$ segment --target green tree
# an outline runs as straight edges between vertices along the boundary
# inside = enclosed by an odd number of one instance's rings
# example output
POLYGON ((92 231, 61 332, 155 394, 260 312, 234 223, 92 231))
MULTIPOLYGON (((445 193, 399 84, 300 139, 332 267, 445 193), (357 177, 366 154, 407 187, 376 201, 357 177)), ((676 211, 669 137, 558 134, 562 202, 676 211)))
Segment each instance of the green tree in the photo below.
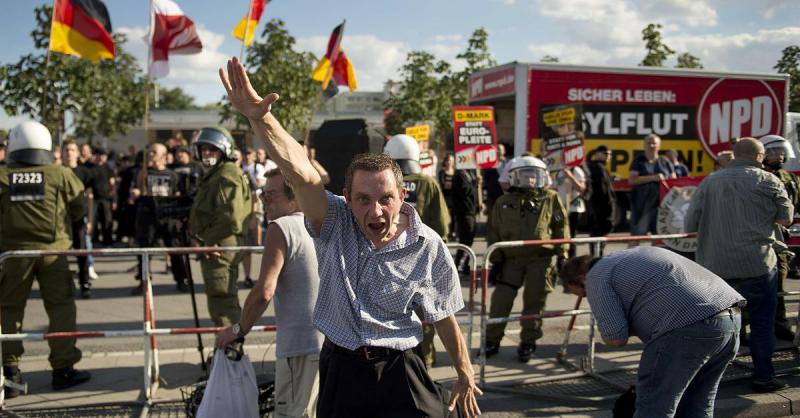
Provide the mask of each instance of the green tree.
POLYGON ((555 56, 547 55, 546 55, 541 58, 540 62, 545 63, 557 63, 559 62, 559 58, 555 56))
POLYGON ((648 66, 663 67, 665 62, 669 56, 675 54, 675 51, 670 48, 665 44, 663 42, 660 30, 663 25, 651 23, 646 28, 642 30, 642 40, 645 41, 645 46, 647 53, 645 57, 639 65, 642 66, 648 66))
POLYGON ((159 90, 159 99, 157 107, 158 109, 169 110, 190 110, 199 108, 195 103, 193 97, 187 94, 179 87, 172 88, 160 87, 159 90))
MULTIPOLYGON (((290 35, 283 21, 276 19, 268 21, 261 36, 247 50, 245 65, 251 82, 255 90, 262 93, 277 92, 280 96, 280 100, 272 111, 288 132, 300 133, 306 130, 320 92, 320 85, 309 78, 316 60, 313 54, 306 52, 299 52, 294 49, 296 39, 290 35)), ((239 128, 247 126, 247 119, 233 108, 227 98, 222 98, 222 121, 234 119, 239 128)))
POLYGON ((132 125, 138 123, 143 115, 145 79, 133 56, 124 50, 125 36, 118 34, 113 35, 117 57, 113 60, 104 60, 96 64, 81 58, 52 52, 47 63, 47 52, 52 8, 48 6, 39 6, 35 10, 37 24, 31 34, 38 52, 21 57, 18 62, 5 65, 0 70, 0 103, 9 115, 27 115, 42 122, 54 133, 65 131, 64 114, 69 111, 73 116, 73 127, 77 136, 90 140, 97 135, 110 136, 126 133, 132 125))
POLYGON ((678 55, 676 68, 698 69, 702 69, 704 68, 699 58, 695 56, 690 53, 686 52, 678 55))
POLYGON ((800 45, 792 45, 783 49, 782 56, 773 68, 779 73, 789 74, 790 78, 790 91, 789 102, 790 100, 789 110, 793 112, 800 112, 800 45))
POLYGON ((434 130, 431 137, 431 148, 439 148, 444 143, 449 143, 452 136, 452 105, 467 105, 468 80, 472 73, 497 65, 488 50, 488 33, 482 28, 478 28, 472 34, 464 51, 455 58, 465 61, 465 69, 454 73, 450 64, 436 58, 433 54, 423 51, 411 51, 400 71, 400 78, 384 105, 389 112, 386 121, 387 132, 393 134, 402 132, 406 126, 422 121, 430 120, 434 122, 434 130))
POLYGON ((418 121, 433 120, 435 125, 432 141, 435 148, 437 134, 442 128, 442 119, 449 110, 450 101, 445 95, 449 88, 447 84, 452 82, 452 76, 450 64, 441 60, 437 61, 433 54, 423 51, 412 51, 407 55, 406 62, 400 69, 401 81, 397 82, 394 90, 390 94, 384 105, 389 112, 386 118, 386 127, 389 134, 403 133, 405 127, 418 121))

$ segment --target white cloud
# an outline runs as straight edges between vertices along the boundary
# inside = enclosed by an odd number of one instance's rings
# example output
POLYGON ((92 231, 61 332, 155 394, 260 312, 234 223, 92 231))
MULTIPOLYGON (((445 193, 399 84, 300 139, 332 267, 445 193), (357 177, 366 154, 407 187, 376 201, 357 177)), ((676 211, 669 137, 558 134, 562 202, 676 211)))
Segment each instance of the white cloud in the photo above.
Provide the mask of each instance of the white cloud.
POLYGON ((687 51, 701 58, 705 68, 713 70, 727 70, 757 72, 774 72, 773 67, 780 58, 782 49, 791 44, 796 44, 800 36, 800 26, 771 29, 764 29, 753 32, 728 35, 713 34, 696 36, 688 35, 665 38, 666 42, 673 48, 681 52, 687 51))
MULTIPOLYGON (((346 53, 353 65, 359 85, 359 90, 368 91, 380 91, 387 80, 397 78, 397 71, 404 62, 409 49, 403 42, 380 39, 373 35, 347 35, 342 44, 342 48, 346 53)), ((327 45, 328 37, 318 37, 297 38, 297 46, 299 50, 306 50, 312 52, 319 57, 324 55, 327 45)))
MULTIPOLYGON (((716 34, 702 35, 687 35, 665 36, 664 42, 679 53, 688 52, 699 57, 707 70, 747 72, 761 72, 774 73, 773 67, 780 57, 782 49, 800 39, 800 27, 783 27, 785 28, 760 30, 753 33, 743 33, 727 35, 716 34)), ((645 52, 642 45, 597 48, 585 43, 560 43, 534 44, 528 45, 528 50, 536 61, 545 55, 558 56, 561 63, 610 65, 623 66, 635 66, 644 56, 645 52)), ((666 63, 669 67, 674 66, 676 57, 674 56, 666 63)))
POLYGON ((436 35, 434 38, 435 42, 459 42, 463 40, 464 36, 461 34, 451 34, 447 35, 436 35))
POLYGON ((668 20, 683 21, 692 27, 709 26, 717 26, 717 14, 709 0, 647 0, 640 3, 642 7, 641 11, 645 18, 654 22, 665 22, 668 20))
POLYGON ((605 49, 619 45, 628 45, 636 41, 640 36, 640 31, 647 24, 636 10, 631 8, 628 3, 616 0, 538 0, 539 12, 542 16, 552 18, 558 23, 562 24, 564 35, 598 49, 605 49))
POLYGON ((762 16, 766 18, 772 18, 777 10, 782 8, 790 4, 789 0, 760 0, 764 5, 762 9, 762 16))

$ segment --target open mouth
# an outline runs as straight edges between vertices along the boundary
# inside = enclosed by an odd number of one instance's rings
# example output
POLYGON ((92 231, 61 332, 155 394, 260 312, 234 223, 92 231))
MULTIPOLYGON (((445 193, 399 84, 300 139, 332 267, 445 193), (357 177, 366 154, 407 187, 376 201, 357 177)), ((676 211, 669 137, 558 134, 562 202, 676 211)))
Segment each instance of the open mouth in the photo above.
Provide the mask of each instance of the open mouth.
POLYGON ((387 222, 380 221, 382 222, 377 222, 367 223, 368 228, 373 232, 375 233, 379 233, 384 230, 386 223, 387 222))

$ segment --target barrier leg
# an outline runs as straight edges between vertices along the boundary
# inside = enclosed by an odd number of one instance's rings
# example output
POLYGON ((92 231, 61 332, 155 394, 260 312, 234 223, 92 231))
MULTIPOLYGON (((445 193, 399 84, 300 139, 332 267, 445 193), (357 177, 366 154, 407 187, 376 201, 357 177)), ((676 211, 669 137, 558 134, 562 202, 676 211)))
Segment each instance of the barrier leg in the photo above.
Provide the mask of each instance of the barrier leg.
POLYGON ((151 398, 151 387, 152 357, 150 341, 151 333, 150 312, 148 294, 151 289, 149 285, 149 254, 142 254, 142 276, 141 280, 146 281, 142 283, 144 298, 143 308, 144 312, 143 314, 144 342, 144 393, 145 399, 149 402, 151 398))
MULTIPOLYGON (((577 315, 572 315, 563 341, 560 349, 556 356, 557 360, 560 362, 566 358, 570 337, 576 321, 577 315)), ((579 310, 583 297, 579 296, 575 304, 574 310, 579 310)))
POLYGON ((487 317, 486 311, 487 291, 488 273, 489 269, 486 262, 484 264, 481 280, 481 286, 482 292, 481 299, 480 342, 479 363, 480 371, 479 382, 480 386, 484 386, 486 384, 485 379, 486 357, 486 339, 487 317))
POLYGON ((471 265, 468 305, 468 320, 469 322, 466 342, 468 353, 472 353, 472 349, 473 347, 472 342, 474 318, 474 293, 476 288, 475 284, 476 276, 476 262, 474 254, 469 254, 472 258, 471 265))
POLYGON ((587 348, 587 352, 586 365, 584 371, 591 374, 594 374, 595 348, 595 319, 593 313, 590 317, 590 323, 589 340, 587 348))
MULTIPOLYGON (((149 399, 155 396, 156 391, 158 390, 160 379, 160 372, 157 343, 156 335, 151 335, 149 340, 151 347, 151 363, 152 373, 150 378, 151 380, 151 395, 149 399)), ((146 290, 145 294, 148 301, 146 305, 149 310, 149 322, 151 330, 156 329, 152 283, 148 275, 148 279, 146 283, 146 290)))
MULTIPOLYGON (((5 387, 5 378, 4 374, 0 368, 0 410, 2 410, 6 407, 4 403, 5 401, 4 391, 5 387)), ((0 343, 0 366, 4 366, 3 362, 3 358, 2 343, 0 343)), ((2 324, 0 320, 0 334, 2 334, 2 324)))

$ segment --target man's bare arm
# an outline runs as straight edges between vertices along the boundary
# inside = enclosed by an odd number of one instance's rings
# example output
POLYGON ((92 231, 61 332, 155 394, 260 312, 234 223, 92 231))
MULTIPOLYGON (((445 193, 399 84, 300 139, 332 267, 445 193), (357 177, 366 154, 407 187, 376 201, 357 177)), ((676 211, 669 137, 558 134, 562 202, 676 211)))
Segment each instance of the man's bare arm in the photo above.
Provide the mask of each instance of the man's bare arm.
MULTIPOLYGON (((273 299, 281 271, 284 265, 286 257, 286 243, 284 235, 278 226, 271 223, 267 229, 267 243, 263 249, 261 268, 256 286, 249 292, 243 307, 239 323, 243 334, 247 334, 266 310, 269 304, 273 299)), ((216 348, 223 348, 239 337, 231 331, 231 326, 217 333, 216 348)))
POLYGON ((458 402, 463 410, 462 411, 466 417, 476 417, 482 413, 477 405, 476 395, 483 395, 482 391, 476 385, 474 379, 474 372, 466 346, 466 344, 461 334, 456 320, 454 314, 434 323, 436 330, 452 361, 458 375, 458 379, 455 386, 452 391, 452 396, 449 403, 449 408, 452 412, 458 402))
POLYGON ((253 89, 243 65, 235 57, 227 62, 227 75, 223 68, 219 70, 220 78, 231 102, 238 111, 247 117, 256 136, 264 141, 270 158, 277 164, 283 175, 292 187, 302 211, 318 233, 327 213, 328 205, 322 181, 319 174, 311 163, 302 146, 286 132, 270 111, 272 104, 278 100, 277 93, 271 93, 263 98, 253 89))

